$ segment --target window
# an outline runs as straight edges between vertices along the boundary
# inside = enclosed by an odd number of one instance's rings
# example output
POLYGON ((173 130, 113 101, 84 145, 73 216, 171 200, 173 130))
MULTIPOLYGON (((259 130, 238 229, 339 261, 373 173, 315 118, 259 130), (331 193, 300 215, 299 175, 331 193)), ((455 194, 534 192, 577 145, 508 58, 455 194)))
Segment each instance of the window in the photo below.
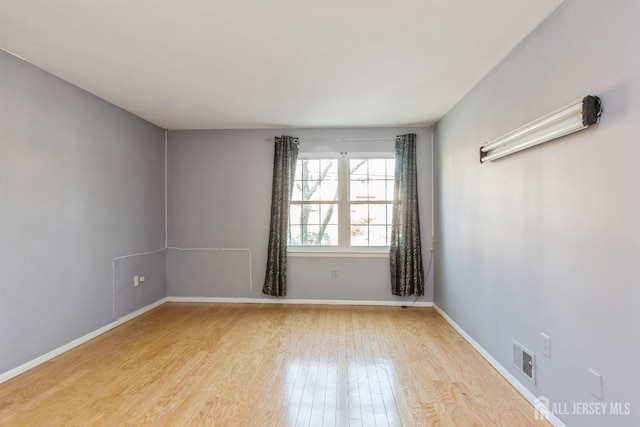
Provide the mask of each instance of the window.
POLYGON ((385 250, 390 244, 394 182, 394 173, 395 161, 393 153, 375 154, 340 154, 310 156, 301 154, 297 161, 295 178, 290 209, 289 240, 290 249, 307 251, 376 250, 385 250))

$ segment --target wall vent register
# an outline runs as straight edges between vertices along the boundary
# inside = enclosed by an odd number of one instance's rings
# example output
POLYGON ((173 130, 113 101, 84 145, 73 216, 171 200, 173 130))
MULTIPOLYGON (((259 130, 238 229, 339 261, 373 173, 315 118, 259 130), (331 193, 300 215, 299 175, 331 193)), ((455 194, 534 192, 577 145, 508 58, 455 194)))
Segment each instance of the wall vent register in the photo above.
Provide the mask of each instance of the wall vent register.
POLYGON ((514 340, 512 341, 513 345, 512 352, 512 356, 513 366, 520 372, 528 378, 532 383, 536 384, 535 373, 535 354, 514 340))

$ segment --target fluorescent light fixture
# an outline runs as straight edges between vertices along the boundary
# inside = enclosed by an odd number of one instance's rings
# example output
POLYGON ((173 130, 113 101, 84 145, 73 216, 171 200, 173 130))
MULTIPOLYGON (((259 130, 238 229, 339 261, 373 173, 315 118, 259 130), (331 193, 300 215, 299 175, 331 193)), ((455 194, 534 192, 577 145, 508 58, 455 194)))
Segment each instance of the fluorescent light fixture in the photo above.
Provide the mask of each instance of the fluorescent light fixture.
POLYGON ((596 96, 588 95, 509 132, 493 140, 486 143, 480 147, 480 162, 485 163, 554 139, 583 129, 598 122, 602 111, 601 99, 596 96))

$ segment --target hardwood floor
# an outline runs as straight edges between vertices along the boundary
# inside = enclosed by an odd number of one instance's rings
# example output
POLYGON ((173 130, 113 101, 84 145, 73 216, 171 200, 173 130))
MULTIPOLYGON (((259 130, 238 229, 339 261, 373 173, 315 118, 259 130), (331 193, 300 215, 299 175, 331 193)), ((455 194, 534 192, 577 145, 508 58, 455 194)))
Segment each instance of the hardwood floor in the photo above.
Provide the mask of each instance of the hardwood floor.
POLYGON ((0 386, 0 425, 5 426, 325 426, 469 426, 473 425, 536 426, 549 424, 534 420, 534 409, 434 310, 427 308, 277 305, 273 304, 221 304, 167 303, 0 386))

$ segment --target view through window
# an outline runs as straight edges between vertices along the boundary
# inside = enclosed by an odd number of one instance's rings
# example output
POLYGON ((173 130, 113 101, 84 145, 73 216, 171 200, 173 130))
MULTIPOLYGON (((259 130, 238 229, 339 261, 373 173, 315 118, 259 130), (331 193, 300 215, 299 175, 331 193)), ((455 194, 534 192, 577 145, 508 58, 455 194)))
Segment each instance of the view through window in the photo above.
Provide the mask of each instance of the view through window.
POLYGON ((301 247, 335 249, 384 247, 389 246, 390 239, 394 183, 394 172, 395 160, 392 153, 381 155, 343 155, 316 157, 302 157, 297 160, 295 179, 290 210, 289 245, 293 247, 301 247))

